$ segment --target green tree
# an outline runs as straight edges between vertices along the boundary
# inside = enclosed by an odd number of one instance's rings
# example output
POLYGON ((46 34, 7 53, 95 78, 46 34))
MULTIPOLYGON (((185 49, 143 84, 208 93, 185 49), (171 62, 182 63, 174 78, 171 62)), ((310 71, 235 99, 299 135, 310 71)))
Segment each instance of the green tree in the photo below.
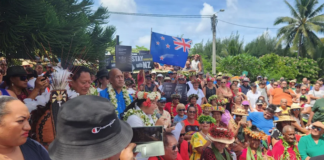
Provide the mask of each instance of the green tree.
POLYGON ((287 24, 286 26, 282 27, 278 30, 277 37, 279 38, 278 45, 284 42, 287 48, 291 46, 294 48, 298 48, 298 52, 297 57, 301 56, 302 57, 313 57, 313 52, 316 45, 321 45, 320 40, 314 32, 324 32, 324 14, 319 14, 323 10, 324 4, 322 4, 316 8, 317 3, 318 5, 318 0, 295 0, 295 8, 289 3, 285 0, 285 2, 291 11, 292 17, 284 16, 286 17, 279 17, 275 20, 274 25, 283 24, 287 24))
POLYGON ((134 47, 132 50, 133 53, 139 53, 139 51, 149 51, 149 49, 143 46, 139 46, 137 44, 135 49, 134 47))

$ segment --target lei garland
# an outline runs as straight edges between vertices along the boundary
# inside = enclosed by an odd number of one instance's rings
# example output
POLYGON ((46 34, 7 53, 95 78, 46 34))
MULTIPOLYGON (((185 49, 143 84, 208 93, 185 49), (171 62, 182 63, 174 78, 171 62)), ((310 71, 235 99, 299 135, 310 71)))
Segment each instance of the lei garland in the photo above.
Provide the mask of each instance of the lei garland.
POLYGON ((210 122, 215 124, 216 122, 216 121, 213 117, 209 116, 202 115, 197 118, 199 119, 197 119, 200 124, 204 122, 210 122))
POLYGON ((171 104, 171 113, 172 119, 174 117, 173 108, 174 107, 172 101, 171 104))
POLYGON ((87 94, 88 95, 93 95, 98 96, 99 94, 99 93, 96 88, 91 85, 87 94))
MULTIPOLYGON (((247 150, 247 155, 246 160, 255 160, 255 158, 250 147, 248 147, 247 150)), ((257 158, 257 160, 262 160, 263 159, 262 152, 260 148, 258 148, 256 152, 257 158)))
MULTIPOLYGON (((115 89, 113 88, 111 84, 108 84, 107 87, 107 91, 109 95, 111 103, 115 106, 115 110, 117 115, 118 115, 118 109, 117 111, 118 105, 118 103, 117 102, 115 89)), ((128 92, 125 85, 122 89, 123 97, 125 101, 126 106, 130 105, 131 104, 131 100, 129 96, 128 92)))
MULTIPOLYGON (((290 144, 289 146, 288 142, 285 141, 283 137, 280 137, 278 138, 282 140, 282 145, 284 146, 284 150, 283 157, 285 159, 289 159, 290 157, 290 156, 287 150, 288 150, 289 147, 290 149, 290 144)), ((295 152, 296 158, 296 159, 300 160, 298 159, 301 159, 301 156, 296 146, 296 142, 294 142, 293 147, 293 151, 295 152)))
POLYGON ((145 126, 154 126, 157 120, 158 120, 156 116, 156 114, 152 114, 151 116, 153 120, 154 123, 153 124, 150 122, 150 118, 140 109, 141 110, 131 109, 127 111, 124 116, 124 121, 127 121, 128 117, 132 115, 136 115, 137 116, 141 119, 145 126))

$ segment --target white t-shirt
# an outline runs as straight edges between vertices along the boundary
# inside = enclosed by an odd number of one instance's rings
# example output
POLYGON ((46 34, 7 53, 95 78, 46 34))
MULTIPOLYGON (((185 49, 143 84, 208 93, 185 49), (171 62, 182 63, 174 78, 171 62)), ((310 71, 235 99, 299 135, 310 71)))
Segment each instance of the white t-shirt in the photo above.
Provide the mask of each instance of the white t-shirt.
POLYGON ((202 104, 202 98, 206 97, 205 96, 202 90, 198 88, 198 90, 196 90, 193 88, 191 88, 187 93, 187 97, 188 97, 192 94, 197 94, 198 96, 197 104, 200 105, 202 104))
POLYGON ((35 84, 36 78, 32 78, 34 79, 29 80, 27 83, 34 89, 35 88, 35 84))
POLYGON ((253 90, 249 90, 247 93, 247 95, 246 95, 248 100, 249 100, 252 107, 253 108, 255 109, 256 106, 255 105, 256 102, 259 97, 260 95, 261 97, 261 93, 258 91, 257 90, 254 94, 252 91, 253 90))
POLYGON ((136 91, 132 88, 128 88, 127 90, 130 95, 132 95, 136 93, 136 91))
POLYGON ((191 63, 191 68, 197 71, 199 70, 198 64, 201 62, 199 61, 192 60, 191 63))
POLYGON ((193 88, 193 83, 192 85, 191 81, 187 82, 188 86, 189 84, 189 89, 193 88))
MULTIPOLYGON (((315 91, 314 89, 310 91, 309 90, 308 95, 313 95, 314 97, 323 98, 324 94, 324 91, 323 90, 315 91)), ((314 105, 316 100, 311 100, 310 105, 313 106, 314 105)))

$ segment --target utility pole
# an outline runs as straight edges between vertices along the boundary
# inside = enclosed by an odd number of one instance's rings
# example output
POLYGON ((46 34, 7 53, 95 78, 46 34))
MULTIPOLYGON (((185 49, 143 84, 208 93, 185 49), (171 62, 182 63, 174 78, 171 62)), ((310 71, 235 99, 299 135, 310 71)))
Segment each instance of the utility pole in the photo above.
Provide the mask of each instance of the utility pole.
POLYGON ((216 26, 217 24, 216 19, 217 17, 215 13, 211 18, 211 26, 213 34, 213 38, 212 51, 212 74, 215 75, 216 75, 216 26))

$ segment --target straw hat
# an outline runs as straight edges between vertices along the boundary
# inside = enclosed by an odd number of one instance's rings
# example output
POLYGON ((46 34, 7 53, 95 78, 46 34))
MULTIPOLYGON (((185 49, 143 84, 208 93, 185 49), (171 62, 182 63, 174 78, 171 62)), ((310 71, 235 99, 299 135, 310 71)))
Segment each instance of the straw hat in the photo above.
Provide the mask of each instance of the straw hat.
POLYGON ((22 67, 23 66, 31 65, 26 61, 23 61, 22 63, 22 67))
POLYGON ((214 142, 218 142, 226 144, 232 144, 234 142, 235 138, 234 139, 234 134, 231 130, 227 129, 228 128, 213 126, 215 127, 212 127, 209 131, 208 135, 207 136, 210 140, 214 142))
POLYGON ((301 109, 300 105, 296 104, 298 103, 294 103, 292 104, 290 109, 301 109))
POLYGON ((246 135, 247 135, 253 138, 253 139, 266 140, 268 136, 262 131, 258 129, 257 129, 255 125, 252 125, 252 127, 247 127, 243 129, 243 131, 245 134, 246 135))
POLYGON ((244 109, 238 108, 236 109, 231 113, 235 115, 248 116, 248 114, 246 110, 244 109))
POLYGON ((287 122, 295 122, 295 121, 291 116, 287 115, 281 115, 283 116, 279 116, 279 119, 274 121, 274 123, 282 122, 286 121, 287 122))
POLYGON ((225 112, 225 108, 221 106, 212 106, 211 108, 211 112, 217 111, 220 112, 224 113, 225 112))

